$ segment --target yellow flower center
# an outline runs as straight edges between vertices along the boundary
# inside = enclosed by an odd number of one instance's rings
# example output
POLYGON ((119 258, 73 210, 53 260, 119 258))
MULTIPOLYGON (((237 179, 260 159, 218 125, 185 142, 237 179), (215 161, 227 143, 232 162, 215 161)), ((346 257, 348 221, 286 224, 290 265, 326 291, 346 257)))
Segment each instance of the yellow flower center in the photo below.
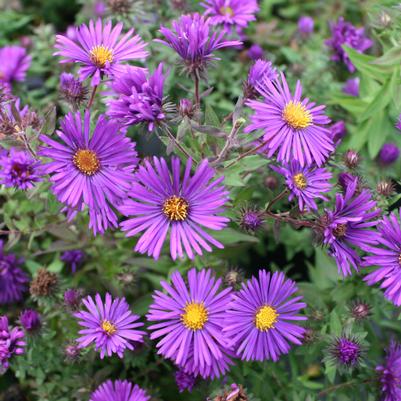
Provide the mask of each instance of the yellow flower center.
POLYGON ((174 196, 169 197, 164 203, 163 206, 163 212, 170 220, 175 221, 182 221, 187 218, 189 205, 187 201, 181 197, 174 196))
POLYGON ((234 14, 234 12, 232 8, 228 6, 221 6, 219 10, 220 14, 223 15, 232 17, 234 14))
POLYGON ((74 154, 73 159, 73 164, 83 173, 90 176, 95 174, 100 168, 100 163, 98 158, 95 152, 91 150, 87 149, 80 149, 74 154))
POLYGON ((307 186, 307 182, 306 178, 303 173, 299 173, 295 175, 294 174, 293 179, 294 183, 297 188, 301 190, 305 189, 307 186))
POLYGON ((347 225, 345 224, 338 224, 334 230, 333 231, 334 236, 338 238, 344 237, 346 235, 347 229, 347 225))
POLYGON ((105 333, 109 335, 113 335, 117 330, 116 326, 109 321, 108 320, 104 320, 101 325, 101 327, 105 333))
POLYGON ((311 114, 302 103, 290 101, 291 102, 287 103, 283 111, 283 118, 286 122, 290 126, 295 129, 302 129, 308 127, 312 122, 312 116, 311 114))
POLYGON ((271 306, 267 305, 265 305, 258 309, 258 310, 255 316, 255 325, 258 330, 263 331, 267 331, 272 328, 274 328, 274 324, 277 322, 279 314, 277 313, 276 309, 271 306))
POLYGON ((184 309, 184 313, 181 315, 181 319, 184 325, 187 329, 195 330, 199 330, 203 328, 208 319, 208 313, 203 303, 199 303, 191 302, 186 305, 184 309))
POLYGON ((113 55, 112 51, 103 45, 98 45, 94 47, 93 47, 91 51, 90 52, 90 58, 93 63, 98 67, 102 68, 106 65, 106 61, 107 62, 111 63, 113 60, 113 55))

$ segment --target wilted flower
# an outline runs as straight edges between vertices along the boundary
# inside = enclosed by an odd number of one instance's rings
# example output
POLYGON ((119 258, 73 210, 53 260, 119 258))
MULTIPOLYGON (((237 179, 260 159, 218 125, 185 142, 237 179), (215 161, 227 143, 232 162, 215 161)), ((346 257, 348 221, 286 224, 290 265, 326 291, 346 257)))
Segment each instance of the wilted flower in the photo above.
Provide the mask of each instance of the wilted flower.
POLYGON ((343 92, 352 96, 357 97, 359 96, 359 91, 360 79, 357 77, 349 79, 348 79, 342 89, 343 92))
POLYGON ((9 366, 9 360, 15 355, 20 355, 24 353, 24 349, 26 344, 24 340, 24 331, 17 327, 10 327, 8 323, 8 318, 5 316, 0 316, 0 373, 3 373, 9 366))
POLYGON ((176 383, 180 393, 186 390, 190 392, 191 392, 196 382, 196 378, 193 374, 189 373, 187 373, 182 369, 178 369, 175 374, 175 377, 176 383))
POLYGON ((263 59, 264 52, 263 48, 259 45, 258 44, 254 44, 248 49, 247 54, 250 59, 255 61, 259 59, 263 59))
POLYGON ((359 340, 355 337, 347 335, 343 335, 334 339, 332 343, 329 348, 329 352, 334 361, 341 367, 350 368, 355 368, 361 361, 363 353, 363 349, 361 344, 359 340))
POLYGON ((31 281, 30 286, 30 291, 31 295, 38 297, 48 297, 54 294, 54 290, 55 290, 58 283, 58 279, 56 274, 48 271, 46 268, 40 268, 37 273, 33 280, 31 281))
POLYGON ((298 30, 301 35, 305 37, 309 36, 313 31, 314 27, 314 19, 308 16, 301 16, 298 21, 298 30))
POLYGON ((63 253, 60 258, 63 262, 65 262, 71 269, 73 274, 74 273, 75 273, 77 269, 81 266, 84 261, 85 257, 85 253, 82 250, 78 249, 76 250, 68 250, 64 252, 63 253))
POLYGON ((26 73, 30 66, 31 62, 31 57, 26 53, 26 49, 22 47, 16 46, 7 46, 0 49, 0 83, 5 84, 9 89, 14 81, 25 81, 26 73))
POLYGON ((108 380, 99 386, 92 394, 89 401, 148 401, 150 398, 146 391, 139 387, 138 385, 134 385, 130 382, 126 380, 118 380, 114 381, 108 380))
POLYGON ((397 160, 400 154, 400 150, 399 149, 395 144, 391 143, 387 143, 382 146, 382 147, 379 152, 378 159, 381 164, 385 166, 391 165, 393 163, 397 160))
POLYGON ((360 157, 359 153, 354 150, 350 149, 346 151, 343 158, 344 162, 345 165, 350 169, 354 169, 359 166, 360 161, 360 157))
POLYGON ((234 267, 227 269, 227 270, 224 275, 223 279, 224 285, 229 286, 235 289, 236 289, 241 285, 244 280, 244 273, 242 269, 235 267, 234 267))
POLYGON ((87 99, 88 95, 88 88, 84 86, 80 80, 75 78, 73 74, 63 72, 60 76, 60 92, 62 97, 75 108, 79 108, 80 105, 87 99))
POLYGON ((26 309, 21 313, 20 318, 20 322, 24 329, 29 332, 33 332, 37 330, 41 327, 41 319, 39 314, 37 311, 30 309, 26 309))
POLYGON ((242 229, 249 232, 254 232, 258 230, 262 225, 264 220, 263 219, 263 213, 262 213, 257 210, 258 209, 245 207, 240 210, 240 216, 239 223, 242 229))

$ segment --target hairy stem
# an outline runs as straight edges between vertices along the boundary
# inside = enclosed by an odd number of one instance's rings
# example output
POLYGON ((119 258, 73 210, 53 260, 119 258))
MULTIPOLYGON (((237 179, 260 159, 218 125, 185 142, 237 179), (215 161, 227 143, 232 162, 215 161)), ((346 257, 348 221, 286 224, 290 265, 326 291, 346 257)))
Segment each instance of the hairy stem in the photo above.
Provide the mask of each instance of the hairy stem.
POLYGON ((88 111, 92 106, 94 101, 98 86, 96 86, 98 85, 94 86, 92 91, 90 99, 87 106, 88 111))

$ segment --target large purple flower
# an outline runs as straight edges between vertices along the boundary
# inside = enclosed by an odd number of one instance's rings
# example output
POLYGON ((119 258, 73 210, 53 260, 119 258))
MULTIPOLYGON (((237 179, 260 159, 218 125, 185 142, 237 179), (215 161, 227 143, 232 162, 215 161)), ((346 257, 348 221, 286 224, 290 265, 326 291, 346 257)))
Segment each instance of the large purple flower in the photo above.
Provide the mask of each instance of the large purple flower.
POLYGON ((158 123, 165 119, 165 115, 163 111, 163 88, 165 77, 163 74, 163 64, 160 64, 153 74, 151 75, 145 70, 141 68, 130 67, 116 79, 112 81, 111 88, 118 98, 109 101, 107 113, 111 118, 115 119, 124 126, 134 125, 143 123, 148 125, 148 130, 152 131, 158 123))
POLYGON ((327 201, 329 200, 322 194, 330 191, 332 186, 329 181, 333 175, 324 168, 306 167, 301 167, 297 161, 294 160, 287 165, 280 167, 273 167, 273 169, 285 177, 287 187, 290 192, 289 201, 291 201, 296 197, 298 200, 299 210, 302 211, 306 208, 308 210, 317 209, 317 205, 315 199, 321 199, 327 201))
POLYGON ((130 382, 126 380, 118 380, 114 381, 108 380, 102 384, 93 392, 89 401, 148 401, 150 398, 146 391, 141 388, 136 384, 134 385, 130 382))
POLYGON ((117 217, 112 208, 118 206, 126 197, 133 178, 132 172, 138 161, 134 143, 122 133, 117 122, 107 120, 104 115, 100 115, 96 123, 92 136, 90 136, 90 113, 86 111, 83 122, 80 112, 68 114, 61 122, 61 130, 56 132, 62 142, 58 142, 43 134, 39 137, 47 146, 40 149, 40 154, 53 160, 44 166, 45 172, 51 174, 52 189, 59 201, 67 206, 71 217, 86 206, 89 208, 90 226, 95 234, 99 232, 103 233, 109 226, 117 226, 117 217))
POLYGON ((100 352, 101 360, 106 355, 110 357, 115 352, 121 359, 126 348, 134 351, 136 342, 142 343, 145 332, 136 329, 144 324, 136 321, 140 318, 131 312, 125 298, 116 298, 113 300, 110 294, 106 293, 105 302, 103 302, 99 294, 95 295, 95 302, 91 296, 86 297, 82 301, 87 310, 74 313, 74 316, 78 318, 78 324, 85 328, 79 331, 80 337, 76 340, 79 344, 80 348, 86 347, 93 343, 95 344, 95 349, 100 352))
POLYGON ((25 81, 26 73, 30 66, 31 62, 31 57, 26 54, 26 49, 22 47, 16 46, 7 46, 0 49, 0 83, 4 84, 6 88, 10 88, 12 82, 17 81, 25 81))
POLYGON ((89 27, 83 23, 80 28, 75 28, 76 41, 66 36, 57 34, 55 47, 59 50, 54 54, 64 57, 61 61, 63 63, 71 62, 80 63, 82 67, 79 71, 82 80, 92 76, 91 85, 95 86, 99 84, 103 75, 112 76, 118 72, 122 72, 124 68, 121 63, 128 60, 143 59, 147 57, 148 52, 144 50, 146 45, 138 35, 133 36, 134 30, 130 29, 127 33, 120 38, 123 26, 120 22, 113 28, 111 20, 103 25, 102 20, 98 19, 95 23, 92 19, 89 23, 89 27))
POLYGON ((136 179, 129 194, 130 198, 118 209, 129 219, 121 223, 122 229, 127 232, 126 236, 132 236, 144 232, 134 248, 137 252, 150 254, 157 260, 168 232, 170 231, 170 252, 173 259, 184 256, 184 252, 192 259, 196 253, 202 255, 202 249, 211 252, 211 244, 219 248, 223 248, 222 244, 216 240, 200 227, 205 227, 212 230, 222 230, 230 219, 219 215, 228 199, 228 193, 222 184, 224 177, 213 180, 215 172, 208 164, 207 159, 201 162, 191 178, 192 161, 188 160, 182 180, 180 176, 180 161, 177 157, 172 159, 172 169, 170 173, 165 159, 153 157, 154 166, 146 159, 135 175, 136 179))
POLYGON ((349 22, 345 21, 343 17, 340 17, 336 23, 331 23, 330 26, 332 37, 325 42, 328 47, 330 47, 333 52, 331 60, 338 62, 344 62, 350 72, 354 72, 355 68, 346 52, 343 48, 344 45, 354 49, 361 54, 371 47, 373 43, 370 39, 366 37, 364 28, 360 28, 358 29, 349 22))
POLYGON ((212 366, 225 361, 227 348, 227 342, 222 332, 225 313, 231 298, 231 288, 220 290, 221 279, 216 280, 212 275, 211 271, 205 269, 199 272, 192 268, 188 273, 188 283, 187 285, 179 272, 173 272, 172 277, 172 284, 162 281, 161 285, 166 292, 156 291, 153 296, 154 302, 150 307, 147 319, 155 323, 148 328, 152 331, 151 339, 160 339, 157 345, 158 353, 170 359, 190 373, 205 375, 210 372, 212 366))
POLYGON ((8 304, 20 301, 24 293, 27 289, 27 284, 29 281, 29 277, 21 268, 24 259, 17 258, 14 254, 5 255, 3 248, 3 241, 0 240, 0 305, 8 304))
POLYGON ((0 374, 4 372, 9 366, 9 360, 15 355, 20 355, 24 353, 24 349, 26 344, 24 340, 24 331, 17 327, 11 328, 8 323, 8 318, 5 316, 0 316, 0 374))
POLYGON ((364 189, 357 195, 358 180, 355 179, 349 183, 345 189, 345 194, 336 194, 336 204, 334 210, 326 210, 326 215, 322 218, 322 223, 324 227, 324 244, 329 247, 329 253, 337 262, 339 273, 346 276, 351 274, 352 268, 358 271, 361 264, 361 259, 354 247, 359 248, 363 250, 368 251, 371 245, 377 244, 379 235, 370 229, 378 224, 377 218, 381 212, 376 206, 376 202, 371 198, 371 194, 368 190, 364 189))
POLYGON ((264 144, 263 148, 269 158, 277 153, 277 160, 284 161, 297 160, 303 166, 315 163, 320 167, 334 149, 329 130, 321 125, 327 125, 330 121, 323 111, 326 106, 317 106, 306 98, 302 99, 302 87, 298 80, 294 95, 291 94, 284 75, 281 72, 281 80, 271 81, 265 78, 256 86, 259 93, 264 97, 263 101, 249 100, 246 104, 255 111, 251 119, 252 123, 246 128, 246 133, 262 129, 264 134, 260 141, 264 144))
POLYGON ((296 282, 286 278, 284 274, 280 272, 271 273, 264 270, 259 270, 259 278, 253 277, 242 285, 242 289, 233 295, 233 299, 226 313, 224 333, 229 337, 231 343, 235 348, 238 356, 241 356, 243 360, 256 360, 261 361, 270 359, 277 361, 281 354, 286 354, 290 349, 290 342, 301 345, 305 328, 291 322, 295 321, 306 320, 306 317, 297 315, 301 309, 306 307, 305 303, 301 302, 302 296, 291 297, 297 292, 296 282))

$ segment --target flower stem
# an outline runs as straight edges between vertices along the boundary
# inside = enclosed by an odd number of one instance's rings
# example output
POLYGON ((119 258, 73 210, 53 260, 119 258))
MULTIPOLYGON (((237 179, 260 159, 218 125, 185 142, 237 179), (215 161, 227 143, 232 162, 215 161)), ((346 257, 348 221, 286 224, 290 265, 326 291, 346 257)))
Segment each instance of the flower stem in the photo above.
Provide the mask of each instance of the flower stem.
POLYGON ((92 91, 90 99, 87 106, 88 111, 92 106, 94 101, 98 86, 96 86, 98 85, 94 86, 92 91))

